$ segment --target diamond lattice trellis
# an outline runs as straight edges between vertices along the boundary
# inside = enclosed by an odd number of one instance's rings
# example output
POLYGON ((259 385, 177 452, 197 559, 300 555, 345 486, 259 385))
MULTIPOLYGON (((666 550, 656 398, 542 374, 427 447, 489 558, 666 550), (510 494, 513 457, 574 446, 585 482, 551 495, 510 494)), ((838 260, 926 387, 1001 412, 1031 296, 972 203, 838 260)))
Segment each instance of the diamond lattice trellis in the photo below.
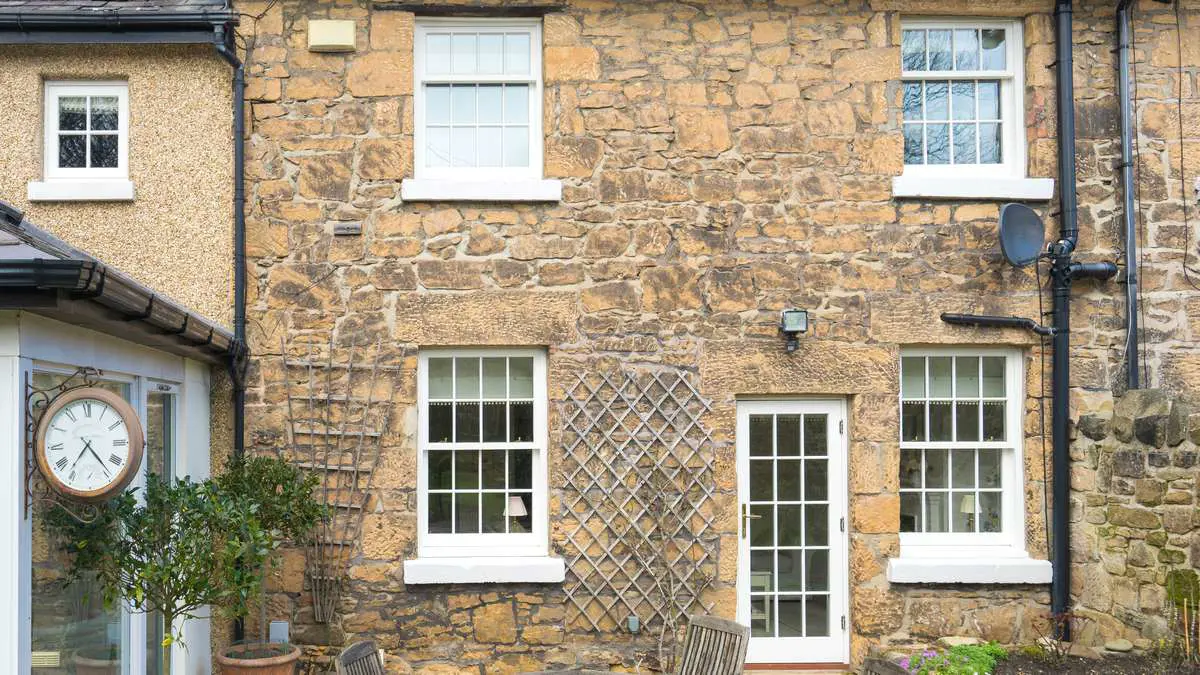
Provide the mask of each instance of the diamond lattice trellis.
POLYGON ((568 390, 561 405, 564 454, 561 532, 565 532, 568 564, 565 592, 572 612, 568 622, 576 629, 607 631, 624 625, 628 616, 637 616, 644 625, 675 624, 695 608, 710 609, 700 597, 715 575, 719 537, 713 524, 713 459, 711 434, 701 421, 709 406, 686 375, 675 371, 645 372, 583 372, 568 390))

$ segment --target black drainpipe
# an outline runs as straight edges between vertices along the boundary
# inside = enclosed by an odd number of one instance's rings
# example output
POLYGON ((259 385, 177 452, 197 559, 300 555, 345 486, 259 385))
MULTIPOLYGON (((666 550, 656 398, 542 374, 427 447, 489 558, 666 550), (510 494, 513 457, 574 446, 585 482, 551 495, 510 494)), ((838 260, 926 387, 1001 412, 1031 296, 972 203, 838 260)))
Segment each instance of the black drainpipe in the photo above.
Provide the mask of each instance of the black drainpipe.
POLYGON ((1138 279, 1137 234, 1135 225, 1133 160, 1130 82, 1130 64, 1132 41, 1129 11, 1131 0, 1120 0, 1116 12, 1119 39, 1118 52, 1118 82, 1122 149, 1121 166, 1125 239, 1126 334, 1125 352, 1127 389, 1140 389, 1139 364, 1138 279))
MULTIPOLYGON (((234 188, 233 213, 234 219, 234 338, 238 348, 236 352, 240 357, 231 360, 230 372, 233 386, 233 456, 238 459, 244 455, 245 413, 246 322, 245 235, 245 191, 244 168, 245 159, 244 134, 245 108, 244 96, 245 84, 244 65, 234 51, 232 30, 220 25, 214 32, 213 43, 217 53, 233 67, 232 92, 233 96, 234 188)), ((238 618, 234 625, 234 641, 240 641, 245 639, 244 621, 238 618)))

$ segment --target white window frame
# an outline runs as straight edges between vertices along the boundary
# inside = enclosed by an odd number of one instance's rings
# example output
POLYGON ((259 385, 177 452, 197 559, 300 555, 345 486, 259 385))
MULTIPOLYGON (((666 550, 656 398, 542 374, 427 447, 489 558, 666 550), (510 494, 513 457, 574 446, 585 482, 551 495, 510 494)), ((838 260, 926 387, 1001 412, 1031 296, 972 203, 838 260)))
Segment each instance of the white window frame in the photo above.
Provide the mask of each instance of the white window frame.
MULTIPOLYGON (((931 348, 906 348, 901 350, 901 357, 1004 357, 1006 382, 1005 441, 979 442, 903 442, 901 429, 897 429, 900 449, 953 448, 957 446, 975 449, 995 448, 1001 450, 1002 522, 1001 531, 996 533, 940 533, 900 532, 900 557, 889 561, 888 578, 895 582, 1041 583, 1049 581, 1050 564, 1046 561, 1031 560, 1026 550, 1025 539, 1024 419, 1026 394, 1024 354, 1020 349, 1003 347, 956 346, 931 348)), ((902 411, 903 395, 899 392, 896 400, 897 412, 902 411)))
POLYGON ((542 557, 548 554, 547 450, 548 442, 546 353, 539 349, 508 349, 465 348, 461 349, 423 349, 419 355, 418 382, 418 558, 511 557, 542 557), (533 438, 531 443, 430 443, 428 435, 428 364, 430 359, 449 357, 531 357, 533 361, 534 395, 533 416, 533 438), (527 533, 490 534, 428 534, 428 454, 430 450, 450 450, 459 446, 468 449, 496 449, 533 448, 532 473, 532 531, 527 533))
MULTIPOLYGON (((1025 96, 1023 24, 1021 20, 962 18, 902 18, 901 29, 952 29, 960 28, 1001 29, 1006 31, 1006 70, 944 71, 901 71, 901 82, 940 80, 990 80, 999 82, 1002 131, 1002 163, 993 165, 950 164, 942 165, 904 165, 902 176, 893 178, 893 194, 898 197, 995 198, 1049 200, 1053 193, 1053 179, 1027 178, 1027 150, 1024 100, 1025 96)), ((903 128, 903 106, 898 110, 901 132, 903 128)))
POLYGON ((560 181, 543 179, 544 155, 543 118, 542 23, 540 19, 506 18, 501 19, 473 18, 418 18, 414 30, 414 178, 402 181, 402 199, 406 201, 464 200, 471 201, 559 201, 562 193, 560 181), (425 84, 527 84, 530 88, 529 115, 529 164, 528 168, 428 167, 425 156, 425 84), (425 46, 427 35, 448 29, 483 32, 499 30, 526 32, 530 38, 530 72, 527 77, 503 74, 426 74, 425 46))
POLYGON ((28 186, 28 198, 32 201, 95 201, 128 200, 133 198, 133 186, 129 179, 129 112, 128 83, 124 81, 45 81, 43 94, 43 180, 31 182, 28 186), (118 98, 118 122, 116 132, 118 140, 118 165, 114 168, 64 168, 58 166, 59 109, 58 102, 60 98, 71 96, 112 96, 118 98))

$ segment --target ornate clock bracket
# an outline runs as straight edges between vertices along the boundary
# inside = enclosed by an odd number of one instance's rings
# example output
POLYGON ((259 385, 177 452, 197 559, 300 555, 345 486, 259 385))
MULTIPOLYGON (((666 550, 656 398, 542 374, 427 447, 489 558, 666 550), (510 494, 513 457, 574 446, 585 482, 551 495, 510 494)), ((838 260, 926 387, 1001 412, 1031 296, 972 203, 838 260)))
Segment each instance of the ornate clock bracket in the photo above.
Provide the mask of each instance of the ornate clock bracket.
POLYGON ((42 415, 53 400, 69 391, 83 387, 96 386, 102 373, 98 369, 90 367, 80 367, 59 384, 44 389, 33 385, 30 372, 25 374, 25 457, 24 514, 27 519, 34 504, 39 502, 58 507, 80 522, 91 522, 99 515, 99 509, 94 505, 66 500, 45 485, 35 459, 35 432, 42 415))

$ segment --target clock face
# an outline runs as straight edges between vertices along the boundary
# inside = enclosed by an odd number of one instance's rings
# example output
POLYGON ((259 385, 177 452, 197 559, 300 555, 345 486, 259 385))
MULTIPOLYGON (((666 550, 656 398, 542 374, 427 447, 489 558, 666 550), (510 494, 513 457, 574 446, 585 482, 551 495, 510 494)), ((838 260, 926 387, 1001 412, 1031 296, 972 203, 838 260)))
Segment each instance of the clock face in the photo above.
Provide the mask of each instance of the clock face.
POLYGON ((53 402, 41 422, 38 447, 38 459, 44 475, 56 489, 77 498, 86 499, 106 498, 122 490, 133 476, 142 455, 141 428, 133 411, 123 399, 105 390, 89 388, 69 392, 53 402))

